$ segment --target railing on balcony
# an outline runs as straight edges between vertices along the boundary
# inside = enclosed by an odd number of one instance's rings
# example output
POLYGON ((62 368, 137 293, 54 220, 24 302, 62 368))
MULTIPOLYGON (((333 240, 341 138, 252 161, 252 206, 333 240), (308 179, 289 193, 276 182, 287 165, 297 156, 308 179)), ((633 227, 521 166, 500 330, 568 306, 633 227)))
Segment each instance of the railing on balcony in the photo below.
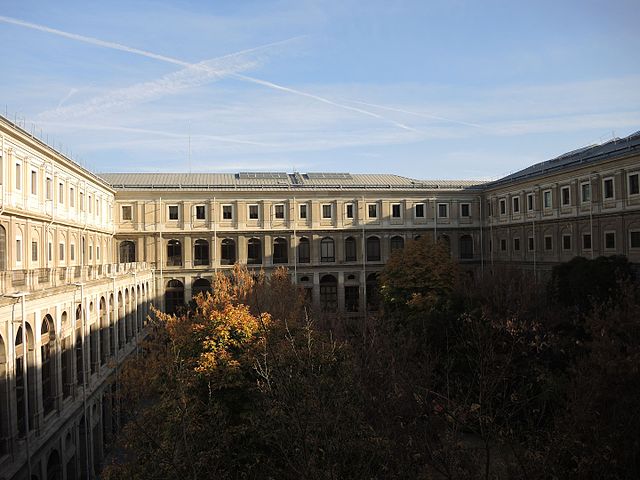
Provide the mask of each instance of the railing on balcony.
POLYGON ((106 264, 95 266, 75 266, 52 268, 43 268, 28 270, 16 270, 0 271, 0 293, 11 293, 19 291, 35 291, 62 286, 69 284, 103 279, 112 276, 120 276, 135 272, 142 272, 151 270, 151 265, 144 262, 133 262, 118 264, 106 264))

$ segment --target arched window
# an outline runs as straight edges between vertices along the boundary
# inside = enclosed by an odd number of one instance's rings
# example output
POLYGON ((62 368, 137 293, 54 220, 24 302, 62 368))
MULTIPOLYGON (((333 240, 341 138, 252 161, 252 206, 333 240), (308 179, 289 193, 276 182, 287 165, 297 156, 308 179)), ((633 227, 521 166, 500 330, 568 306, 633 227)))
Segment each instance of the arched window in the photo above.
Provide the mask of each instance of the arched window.
POLYGON ((451 245, 450 238, 447 234, 442 234, 438 236, 438 242, 439 242, 444 245, 448 252, 452 251, 451 250, 451 245))
POLYGON ((43 407, 45 415, 52 411, 54 406, 56 383, 54 352, 53 348, 55 337, 55 325, 51 315, 46 315, 43 320, 41 327, 41 369, 42 391, 42 397, 43 407))
POLYGON ((62 333, 66 335, 62 340, 61 366, 62 386, 62 395, 63 399, 67 398, 72 394, 73 384, 73 347, 72 336, 70 333, 68 315, 66 311, 62 313, 61 318, 62 333))
POLYGON ((118 349, 122 349, 124 347, 125 339, 125 305, 123 297, 122 292, 118 292, 118 315, 116 321, 117 334, 118 344, 118 349))
POLYGON ((207 293, 213 294, 213 292, 211 284, 209 280, 203 278, 199 278, 192 282, 192 297, 196 297, 201 292, 205 297, 207 293))
MULTIPOLYGON (((7 388, 8 386, 6 380, 7 376, 7 351, 3 337, 0 334, 0 438, 4 439, 9 437, 9 414, 10 410, 7 395, 7 388)), ((4 440, 0 440, 0 457, 8 452, 8 442, 4 440)))
POLYGON ((283 238, 275 238, 273 246, 273 263, 276 264, 288 263, 288 245, 287 241, 283 238))
POLYGON ((75 336, 76 370, 76 385, 83 385, 84 381, 84 358, 83 345, 82 328, 84 313, 81 305, 79 305, 76 311, 76 325, 75 336))
POLYGON ((247 264, 262 264, 262 249, 261 240, 256 238, 252 238, 248 240, 247 259, 247 264))
POLYGON ((178 308, 184 305, 184 285, 179 280, 173 279, 168 282, 167 285, 165 295, 165 307, 166 313, 172 314, 176 312, 178 308))
POLYGON ((194 265, 197 266, 205 265, 209 265, 209 242, 205 240, 199 239, 194 242, 194 265))
POLYGON ((100 340, 100 364, 104 366, 109 355, 109 330, 108 317, 107 306, 105 298, 101 296, 99 304, 100 311, 99 312, 100 340))
POLYGON ((377 311, 379 307, 379 290, 378 273, 372 273, 367 276, 366 282, 367 294, 366 299, 367 309, 371 311, 377 311))
POLYGON ((223 239, 221 243, 221 265, 231 265, 235 264, 236 260, 236 242, 232 239, 223 239))
POLYGON ((335 262, 335 243, 333 239, 329 237, 326 237, 321 240, 320 246, 321 248, 321 262, 335 262))
POLYGON ((347 237, 345 240, 345 261, 348 262, 357 261, 357 249, 356 240, 352 237, 347 237))
POLYGON ((322 311, 336 311, 338 306, 337 291, 337 279, 332 275, 324 275, 320 280, 320 300, 322 311))
POLYGON ((167 246, 167 266, 182 266, 182 249, 181 242, 177 240, 169 240, 167 246))
POLYGON ((400 250, 404 248, 404 240, 402 237, 398 236, 392 236, 390 240, 390 248, 391 252, 398 250, 400 250))
POLYGON ((373 236, 368 238, 367 237, 366 245, 366 249, 367 261, 380 261, 380 238, 373 236))
POLYGON ((16 408, 18 428, 20 435, 24 435, 27 430, 27 422, 30 430, 34 429, 34 416, 36 404, 35 391, 35 367, 34 344, 33 332, 27 322, 25 332, 26 342, 26 346, 23 337, 23 326, 18 327, 15 340, 15 382, 16 408), (27 366, 27 374, 25 379, 24 370, 25 361, 27 366), (25 409, 28 402, 28 419, 25 415, 25 409))
POLYGON ((459 244, 460 256, 461 259, 473 259, 473 238, 469 235, 462 235, 459 240, 459 244))
POLYGON ((62 480, 62 468, 60 456, 55 448, 50 454, 47 463, 47 480, 62 480))
POLYGON ((298 246, 298 263, 310 263, 310 243, 309 238, 303 237, 299 239, 298 246))
POLYGON ((6 270, 7 266, 7 252, 6 233, 6 229, 0 224, 0 271, 6 270))

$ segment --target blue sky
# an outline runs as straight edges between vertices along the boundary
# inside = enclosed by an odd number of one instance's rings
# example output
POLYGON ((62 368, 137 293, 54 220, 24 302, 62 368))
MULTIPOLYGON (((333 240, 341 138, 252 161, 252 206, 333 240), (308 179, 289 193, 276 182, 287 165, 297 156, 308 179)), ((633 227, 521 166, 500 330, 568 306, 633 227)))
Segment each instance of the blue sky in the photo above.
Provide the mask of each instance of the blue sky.
POLYGON ((0 105, 12 120, 14 115, 85 165, 96 171, 336 171, 394 173, 422 179, 494 178, 579 147, 630 134, 640 129, 640 13, 637 0, 581 1, 280 0, 240 1, 60 1, 3 0, 0 4, 0 105))

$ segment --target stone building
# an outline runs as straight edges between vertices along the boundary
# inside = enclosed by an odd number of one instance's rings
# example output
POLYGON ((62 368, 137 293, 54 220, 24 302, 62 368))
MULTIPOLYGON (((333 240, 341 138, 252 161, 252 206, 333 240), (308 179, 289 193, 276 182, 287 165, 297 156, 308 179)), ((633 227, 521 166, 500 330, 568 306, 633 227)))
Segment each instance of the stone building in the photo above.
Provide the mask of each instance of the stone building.
POLYGON ((152 303, 171 312, 198 292, 210 290, 215 272, 228 270, 237 262, 267 272, 284 265, 315 306, 342 316, 357 316, 378 308, 377 277, 392 251, 421 235, 447 242, 452 256, 476 275, 496 265, 510 265, 543 273, 575 256, 626 255, 633 262, 640 262, 640 134, 571 152, 492 182, 419 180, 390 175, 331 173, 148 174, 93 174, 0 116, 0 431, 0 479, 63 479, 94 478, 119 422, 112 395, 119 364, 136 351, 152 303))

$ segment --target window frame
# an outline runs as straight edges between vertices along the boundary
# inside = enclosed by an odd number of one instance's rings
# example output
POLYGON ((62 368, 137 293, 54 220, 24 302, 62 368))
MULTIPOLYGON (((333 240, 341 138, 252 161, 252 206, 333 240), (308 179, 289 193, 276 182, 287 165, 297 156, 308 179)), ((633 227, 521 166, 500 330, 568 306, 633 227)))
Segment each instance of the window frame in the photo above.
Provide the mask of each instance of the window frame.
POLYGON ((519 195, 515 195, 511 197, 511 200, 512 214, 519 214, 520 212, 520 197, 519 195))
POLYGON ((167 221, 179 221, 180 219, 180 209, 178 204, 168 204, 167 207, 167 221), (173 218, 172 213, 173 208, 174 210, 175 208, 175 218, 173 218))
POLYGON ((548 251, 553 251, 553 236, 551 235, 544 235, 544 250, 550 252, 548 251))
POLYGON ((298 205, 298 218, 301 220, 307 220, 308 218, 308 207, 307 203, 302 203, 298 205))
POLYGON ((551 189, 547 189, 542 192, 543 198, 543 209, 545 210, 549 210, 553 209, 553 193, 551 189))
POLYGON ((378 205, 377 201, 372 203, 367 203, 367 218, 370 219, 378 219, 378 205), (373 211, 373 216, 372 214, 373 211))
POLYGON ((582 204, 589 203, 591 202, 592 196, 591 187, 591 183, 592 182, 589 181, 585 182, 581 182, 580 185, 580 200, 582 204), (585 195, 585 192, 587 192, 587 195, 585 195))
POLYGON ((321 204, 321 219, 324 220, 332 220, 333 218, 333 204, 329 203, 323 203, 325 204, 321 204), (327 216, 325 211, 327 207, 328 208, 329 214, 329 216, 327 216))
POLYGON ((234 216, 233 214, 234 210, 232 204, 223 204, 222 203, 220 212, 221 214, 221 221, 232 221, 234 216), (228 207, 229 216, 227 219, 226 215, 227 213, 226 211, 228 207))
POLYGON ((447 203, 437 203, 437 218, 445 218, 445 219, 449 218, 449 204, 447 203), (445 215, 441 215, 441 207, 444 207, 445 211, 445 215))
POLYGON ((414 219, 417 219, 421 218, 422 219, 426 218, 426 207, 425 203, 415 203, 414 206, 414 219), (421 215, 418 215, 418 207, 421 207, 422 213, 421 211, 421 215))
POLYGON ((591 234, 592 233, 584 233, 581 235, 582 241, 582 250, 585 251, 591 251, 593 248, 593 240, 591 234), (588 238, 589 240, 589 246, 587 247, 585 246, 586 242, 584 241, 588 238))
POLYGON ((611 176, 602 178, 602 195, 603 201, 615 200, 615 182, 614 177, 611 176), (611 195, 609 197, 607 194, 607 189, 608 191, 607 185, 610 185, 610 191, 611 195))
POLYGON ((561 206, 565 207, 570 206, 571 206, 571 189, 569 185, 564 185, 566 186, 561 186, 560 192, 561 202, 561 206), (566 194, 566 203, 565 200, 565 192, 566 194))
POLYGON ((273 204, 273 216, 274 220, 286 220, 286 213, 285 204, 283 203, 273 204), (279 209, 281 209, 281 216, 279 216, 279 209))
POLYGON ((122 222, 127 221, 133 221, 133 209, 131 204, 126 204, 128 205, 121 205, 120 214, 121 214, 120 218, 122 222), (130 218, 126 218, 125 212, 126 210, 124 209, 128 209, 128 217, 130 218))
POLYGON ((467 202, 460 204, 460 216, 463 218, 470 218, 471 216, 471 204, 467 202), (465 206, 467 211, 465 216, 465 206))
POLYGON ((616 248, 616 232, 613 230, 608 230, 603 232, 604 236, 604 249, 607 250, 615 250, 616 248), (609 235, 613 235, 613 246, 607 246, 608 237, 609 235))
POLYGON ((530 212, 535 211, 535 194, 533 193, 527 193, 526 197, 527 201, 527 212, 530 212))
POLYGON ((197 220, 201 220, 206 221, 207 217, 206 212, 206 205, 204 204, 198 204, 194 206, 194 218, 197 220), (202 217, 199 216, 199 212, 200 208, 202 212, 202 217))
POLYGON ((629 248, 632 249, 640 249, 640 230, 634 229, 636 230, 630 230, 629 233, 629 248), (634 236, 637 241, 637 245, 634 245, 634 236))
POLYGON ((572 249, 572 235, 569 233, 566 233, 562 234, 562 250, 565 251, 571 251, 572 249), (568 240, 568 246, 567 243, 567 238, 568 240))
POLYGON ((30 193, 33 197, 38 195, 38 173, 36 169, 31 169, 31 177, 30 175, 31 182, 30 189, 30 193))
POLYGON ((506 202, 506 198, 500 198, 499 201, 499 212, 500 216, 505 216, 507 213, 506 202))
POLYGON ((396 202, 391 204, 391 218, 396 219, 402 219, 402 204, 396 202), (398 215, 395 215, 395 210, 397 206, 397 211, 398 215))
POLYGON ((627 174, 627 180, 628 196, 635 196, 640 195, 640 173, 638 172, 632 172, 627 174), (632 192, 632 177, 635 177, 636 181, 635 183, 636 189, 636 193, 632 192))

